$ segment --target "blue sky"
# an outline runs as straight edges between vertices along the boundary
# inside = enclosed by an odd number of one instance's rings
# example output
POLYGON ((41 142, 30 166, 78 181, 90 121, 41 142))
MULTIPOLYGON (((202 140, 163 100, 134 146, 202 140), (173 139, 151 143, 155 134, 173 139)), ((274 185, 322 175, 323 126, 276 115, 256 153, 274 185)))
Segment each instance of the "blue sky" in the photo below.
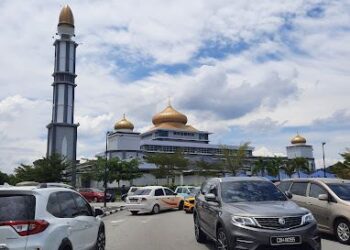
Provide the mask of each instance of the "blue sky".
POLYGON ((303 0, 259 1, 240 0, 192 1, 179 0, 169 1, 82 1, 14 1, 6 0, 0 2, 0 28, 2 32, 0 42, 0 66, 2 70, 0 77, 0 171, 10 172, 21 162, 28 163, 46 154, 46 126, 50 121, 51 109, 53 57, 54 53, 52 45, 60 10, 65 2, 70 5, 74 13, 76 29, 76 40, 79 44, 77 56, 76 122, 80 123, 78 134, 78 157, 92 157, 98 152, 103 151, 104 135, 124 113, 135 124, 135 129, 142 132, 151 127, 151 117, 165 107, 169 96, 172 100, 173 106, 188 116, 189 123, 198 129, 213 132, 211 143, 232 144, 250 141, 257 155, 285 154, 285 148, 298 130, 313 147, 317 166, 321 166, 321 142, 326 141, 327 164, 331 164, 340 159, 339 153, 350 147, 350 113, 349 109, 350 77, 350 5, 348 1, 303 0))

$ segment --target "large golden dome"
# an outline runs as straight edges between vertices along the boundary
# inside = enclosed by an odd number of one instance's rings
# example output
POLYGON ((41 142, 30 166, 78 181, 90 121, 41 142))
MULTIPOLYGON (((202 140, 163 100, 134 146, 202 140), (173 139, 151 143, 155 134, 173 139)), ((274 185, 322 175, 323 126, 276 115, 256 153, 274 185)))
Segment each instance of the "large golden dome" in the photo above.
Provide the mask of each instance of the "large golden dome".
POLYGON ((292 137, 291 143, 294 144, 304 144, 306 143, 306 139, 298 134, 293 138, 292 137))
POLYGON ((59 16, 59 21, 58 26, 64 24, 74 27, 74 19, 73 14, 71 8, 67 5, 65 5, 62 9, 59 16))
POLYGON ((125 118, 125 114, 124 114, 122 119, 115 124, 114 128, 117 130, 123 129, 132 130, 134 129, 134 125, 129 121, 125 118))
POLYGON ((155 126, 157 126, 163 123, 170 123, 182 125, 186 125, 187 121, 187 117, 183 114, 174 109, 170 104, 164 109, 164 110, 157 114, 153 116, 152 121, 155 126))

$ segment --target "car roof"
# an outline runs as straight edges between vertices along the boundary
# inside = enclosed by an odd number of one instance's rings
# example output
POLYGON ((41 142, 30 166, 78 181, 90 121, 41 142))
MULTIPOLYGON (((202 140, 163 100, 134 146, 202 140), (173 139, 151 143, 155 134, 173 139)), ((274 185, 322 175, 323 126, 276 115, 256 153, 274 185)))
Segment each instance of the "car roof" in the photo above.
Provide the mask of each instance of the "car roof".
POLYGON ((66 188, 60 187, 53 187, 43 188, 36 186, 11 186, 9 187, 0 187, 0 193, 49 193, 61 191, 71 191, 75 192, 74 190, 66 188))
POLYGON ((257 177, 253 176, 255 177, 229 177, 213 178, 209 180, 218 180, 220 182, 225 182, 242 181, 266 181, 270 182, 269 180, 263 177, 257 177))
POLYGON ((348 180, 341 179, 335 178, 293 178, 289 179, 285 179, 281 181, 311 181, 315 182, 330 183, 350 183, 350 181, 348 180))

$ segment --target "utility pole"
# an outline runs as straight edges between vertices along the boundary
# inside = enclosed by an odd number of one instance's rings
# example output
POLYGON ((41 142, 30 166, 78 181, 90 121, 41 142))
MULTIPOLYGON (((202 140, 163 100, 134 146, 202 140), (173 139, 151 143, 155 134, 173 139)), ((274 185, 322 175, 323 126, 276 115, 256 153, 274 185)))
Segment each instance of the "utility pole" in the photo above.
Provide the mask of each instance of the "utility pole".
POLYGON ((325 156, 325 152, 324 147, 326 143, 327 142, 322 142, 322 146, 323 156, 323 161, 324 175, 325 179, 326 177, 326 171, 325 156))
POLYGON ((108 139, 109 131, 106 132, 105 147, 105 158, 104 175, 104 207, 106 207, 107 190, 107 159, 108 161, 107 156, 107 152, 108 154, 107 147, 107 143, 108 139))

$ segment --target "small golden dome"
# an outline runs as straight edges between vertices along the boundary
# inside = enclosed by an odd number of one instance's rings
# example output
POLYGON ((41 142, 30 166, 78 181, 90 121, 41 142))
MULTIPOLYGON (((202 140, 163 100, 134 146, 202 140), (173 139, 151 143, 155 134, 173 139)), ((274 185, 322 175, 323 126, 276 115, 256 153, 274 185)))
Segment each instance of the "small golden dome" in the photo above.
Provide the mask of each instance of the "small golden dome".
POLYGON ((185 125, 187 122, 187 117, 183 114, 175 110, 169 103, 167 107, 164 110, 157 114, 153 116, 152 121, 155 126, 156 126, 163 123, 179 123, 185 125))
POLYGON ((134 125, 129 121, 125 118, 125 114, 124 114, 122 119, 115 124, 114 128, 117 130, 123 129, 132 130, 134 129, 134 125))
POLYGON ((294 144, 304 144, 306 143, 306 139, 298 134, 293 138, 292 137, 291 143, 294 144))
POLYGON ((65 5, 62 9, 59 16, 59 21, 58 26, 63 24, 68 25, 74 27, 74 19, 73 14, 71 8, 67 5, 65 5))

